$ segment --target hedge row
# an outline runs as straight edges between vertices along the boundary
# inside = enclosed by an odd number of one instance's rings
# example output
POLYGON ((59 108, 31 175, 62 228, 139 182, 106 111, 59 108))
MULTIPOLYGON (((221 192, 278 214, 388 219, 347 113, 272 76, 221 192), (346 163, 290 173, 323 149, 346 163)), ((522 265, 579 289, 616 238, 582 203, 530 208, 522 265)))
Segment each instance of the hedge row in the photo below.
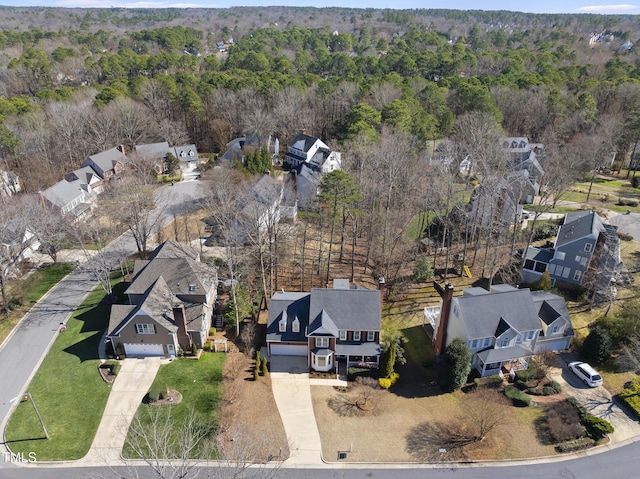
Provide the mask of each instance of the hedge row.
POLYGON ((521 407, 525 407, 531 405, 533 399, 529 395, 521 391, 516 387, 512 385, 505 386, 504 395, 511 400, 514 406, 521 407))
POLYGON ((631 411, 640 419, 640 378, 634 378, 630 383, 628 387, 624 389, 618 394, 618 398, 625 404, 626 404, 631 411))

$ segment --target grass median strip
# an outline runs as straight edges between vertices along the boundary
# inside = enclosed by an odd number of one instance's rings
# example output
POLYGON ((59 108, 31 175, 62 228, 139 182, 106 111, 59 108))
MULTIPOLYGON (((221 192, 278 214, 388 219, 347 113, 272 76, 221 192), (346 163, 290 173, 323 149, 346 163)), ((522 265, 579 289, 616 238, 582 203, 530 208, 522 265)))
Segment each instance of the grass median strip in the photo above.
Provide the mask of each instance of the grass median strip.
POLYGON ((24 401, 19 404, 9 422, 6 431, 7 442, 13 453, 35 453, 38 461, 72 460, 79 459, 87 453, 97 430, 111 387, 102 380, 97 368, 100 362, 98 358, 98 346, 108 321, 110 307, 100 301, 106 296, 102 289, 93 290, 68 321, 66 330, 59 335, 28 388, 49 435, 47 440, 30 401, 24 401))

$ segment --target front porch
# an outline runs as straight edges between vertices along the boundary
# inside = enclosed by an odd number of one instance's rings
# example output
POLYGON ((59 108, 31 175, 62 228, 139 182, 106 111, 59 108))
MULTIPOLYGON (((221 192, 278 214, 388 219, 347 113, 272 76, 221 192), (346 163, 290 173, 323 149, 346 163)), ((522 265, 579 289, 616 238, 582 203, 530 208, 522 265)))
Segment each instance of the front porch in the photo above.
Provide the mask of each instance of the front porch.
POLYGON ((494 375, 500 375, 502 378, 506 374, 513 378, 516 371, 526 369, 528 365, 529 358, 533 355, 533 351, 518 345, 506 348, 489 349, 476 354, 475 368, 482 377, 494 375))

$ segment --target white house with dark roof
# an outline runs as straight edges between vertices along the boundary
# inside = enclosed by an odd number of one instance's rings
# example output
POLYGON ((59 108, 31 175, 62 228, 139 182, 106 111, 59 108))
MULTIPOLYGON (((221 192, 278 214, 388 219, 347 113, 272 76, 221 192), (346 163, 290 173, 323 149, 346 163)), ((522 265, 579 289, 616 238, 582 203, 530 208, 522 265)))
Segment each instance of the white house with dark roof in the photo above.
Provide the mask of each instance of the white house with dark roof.
POLYGON ((586 286, 590 289, 596 291, 609 288, 620 264, 620 243, 616 226, 606 224, 598 214, 592 211, 578 211, 567 214, 559 230, 553 248, 528 247, 520 279, 522 283, 529 284, 533 283, 548 269, 554 287, 577 288, 586 286))
POLYGON ((165 168, 163 164, 170 152, 179 162, 181 172, 186 173, 190 173, 196 170, 199 165, 199 156, 195 144, 191 144, 172 147, 169 146, 167 141, 148 144, 136 145, 134 149, 138 154, 147 159, 157 161, 158 170, 162 172, 165 168))
POLYGON ((217 291, 217 270, 199 261, 199 254, 189 246, 171 242, 165 242, 154 251, 148 260, 139 260, 135 263, 132 281, 125 292, 128 298, 129 304, 112 306, 109 323, 108 336, 116 353, 128 356, 174 356, 181 350, 189 350, 194 343, 200 349, 206 340, 211 323, 213 307, 217 291))
POLYGON ((464 290, 462 296, 453 297, 453 287, 448 284, 444 291, 442 304, 435 308, 425 308, 425 322, 433 333, 434 346, 437 354, 442 354, 448 345, 456 338, 463 338, 472 353, 472 367, 482 376, 501 374, 507 371, 527 368, 530 356, 546 351, 557 351, 566 349, 570 346, 573 333, 567 307, 562 297, 546 292, 515 288, 509 285, 493 285, 490 291, 477 287, 464 290))
POLYGON ((333 288, 315 288, 308 292, 278 292, 273 295, 270 302, 267 330, 267 349, 269 355, 301 356, 307 358, 308 367, 316 371, 335 371, 345 375, 349 366, 357 365, 377 367, 381 350, 380 340, 381 320, 381 294, 379 290, 372 290, 356 285, 350 285, 347 279, 334 279, 333 288))

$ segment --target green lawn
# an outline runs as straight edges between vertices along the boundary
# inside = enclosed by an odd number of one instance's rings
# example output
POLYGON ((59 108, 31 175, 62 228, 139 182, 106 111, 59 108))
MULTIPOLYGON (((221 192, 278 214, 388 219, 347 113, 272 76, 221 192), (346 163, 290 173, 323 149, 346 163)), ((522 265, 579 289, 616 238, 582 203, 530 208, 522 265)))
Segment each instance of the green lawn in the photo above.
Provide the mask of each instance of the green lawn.
POLYGON ((111 388, 102 379, 97 369, 100 362, 98 358, 98 345, 108 322, 110 307, 100 303, 106 293, 101 289, 96 289, 91 293, 68 321, 66 330, 59 335, 28 388, 41 415, 50 438, 46 440, 31 403, 21 402, 9 421, 6 432, 7 442, 13 452, 35 452, 39 461, 54 460, 74 460, 83 457, 89 449, 100 421, 111 388))
MULTIPOLYGON (((37 302, 43 295, 68 274, 73 270, 73 265, 68 263, 56 263, 44 269, 39 269, 35 271, 27 278, 23 281, 18 283, 12 283, 9 287, 9 301, 14 302, 21 303, 29 307, 37 302)), ((4 318, 0 319, 0 342, 1 344, 11 331, 28 310, 24 307, 17 309, 4 318)))
MULTIPOLYGON (((158 386, 176 390, 184 396, 182 402, 176 405, 162 407, 171 409, 171 419, 174 424, 183 424, 189 415, 193 412, 198 420, 206 424, 211 432, 215 431, 219 420, 219 403, 224 393, 222 370, 227 354, 221 353, 205 353, 197 360, 185 358, 177 359, 166 365, 162 365, 151 388, 158 386)), ((150 421, 149 410, 157 407, 141 404, 136 414, 142 424, 148 425, 150 421)), ((136 456, 125 445, 123 456, 131 458, 136 456)), ((261 407, 257 403, 254 407, 261 407)))

